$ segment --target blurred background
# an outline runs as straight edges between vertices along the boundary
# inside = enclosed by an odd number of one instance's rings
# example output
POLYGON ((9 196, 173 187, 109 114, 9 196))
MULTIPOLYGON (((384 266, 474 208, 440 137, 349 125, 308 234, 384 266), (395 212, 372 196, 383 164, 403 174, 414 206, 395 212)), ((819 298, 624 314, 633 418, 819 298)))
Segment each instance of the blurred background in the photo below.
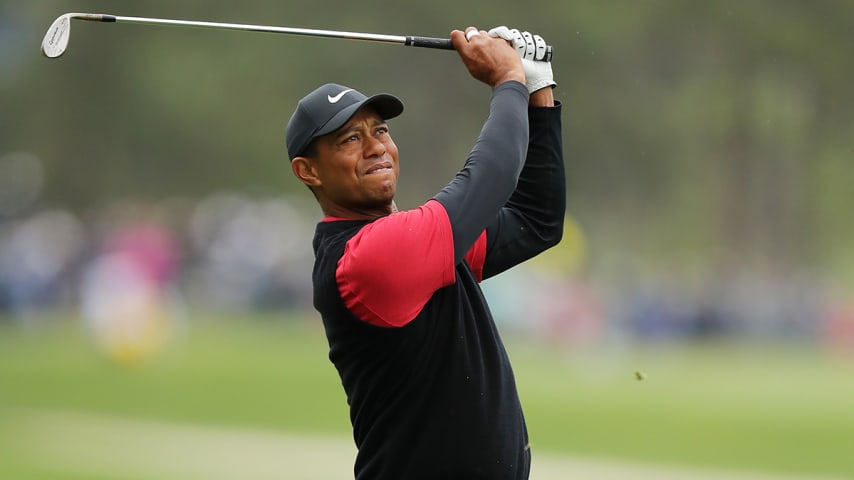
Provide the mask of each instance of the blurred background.
POLYGON ((555 462, 535 462, 535 478, 562 478, 567 471, 586 478, 667 478, 661 466, 854 479, 848 448, 854 440, 854 222, 848 210, 854 203, 853 3, 848 1, 732 0, 698 3, 677 0, 465 3, 461 2, 205 2, 0 0, 0 477, 23 478, 281 478, 280 452, 289 451, 313 468, 283 478, 332 478, 323 465, 348 475, 352 459, 346 408, 311 301, 311 236, 321 214, 309 192, 291 177, 284 144, 284 127, 298 99, 329 80, 370 93, 390 92, 403 99, 407 111, 390 125, 402 155, 398 206, 414 208, 440 189, 462 164, 487 114, 489 88, 469 78, 455 53, 335 39, 74 21, 68 52, 52 61, 38 53, 42 37, 55 18, 70 11, 443 37, 456 27, 508 25, 541 34, 554 48, 555 96, 562 102, 568 191, 567 229, 561 246, 483 285, 514 359, 533 439, 555 462), (231 452, 248 434, 262 455, 231 470, 146 461, 153 454, 201 444, 199 452, 231 452), (87 454, 86 439, 98 448, 148 436, 159 448, 136 445, 112 464, 87 454), (286 436, 319 435, 320 461, 289 443, 286 436), (660 470, 614 468, 629 461, 660 470))

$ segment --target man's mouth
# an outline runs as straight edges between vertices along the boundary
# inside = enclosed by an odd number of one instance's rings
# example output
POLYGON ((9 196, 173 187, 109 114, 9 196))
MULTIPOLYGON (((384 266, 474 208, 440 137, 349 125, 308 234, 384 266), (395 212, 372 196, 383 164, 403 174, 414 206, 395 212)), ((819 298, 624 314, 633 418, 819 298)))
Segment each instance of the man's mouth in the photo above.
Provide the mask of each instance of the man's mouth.
POLYGON ((366 174, 372 174, 383 173, 393 171, 393 167, 391 163, 387 162, 381 162, 369 168, 366 172, 366 174))

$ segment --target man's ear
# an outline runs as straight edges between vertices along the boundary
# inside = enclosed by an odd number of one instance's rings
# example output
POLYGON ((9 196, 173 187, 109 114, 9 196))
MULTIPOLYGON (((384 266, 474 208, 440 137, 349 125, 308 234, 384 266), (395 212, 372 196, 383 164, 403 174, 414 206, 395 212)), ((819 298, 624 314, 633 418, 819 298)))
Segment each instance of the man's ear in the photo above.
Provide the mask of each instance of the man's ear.
POLYGON ((317 174, 317 171, 312 161, 306 157, 295 157, 291 162, 292 170, 295 176, 303 183, 310 187, 316 187, 322 184, 317 174))

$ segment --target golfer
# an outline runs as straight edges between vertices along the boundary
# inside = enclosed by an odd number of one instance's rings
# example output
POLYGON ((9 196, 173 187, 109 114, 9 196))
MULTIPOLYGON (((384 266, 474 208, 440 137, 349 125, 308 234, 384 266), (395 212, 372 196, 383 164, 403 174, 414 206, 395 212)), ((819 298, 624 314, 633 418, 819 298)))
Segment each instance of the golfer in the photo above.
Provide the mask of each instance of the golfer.
POLYGON ((347 396, 356 447, 355 476, 357 480, 472 479, 528 479, 531 448, 510 361, 478 283, 532 257, 560 242, 565 208, 565 178, 562 154, 560 104, 554 101, 552 71, 549 62, 533 60, 546 46, 540 37, 502 27, 487 32, 471 27, 451 32, 451 39, 469 73, 492 89, 489 115, 461 170, 438 193, 414 210, 398 211, 394 199, 399 169, 398 152, 386 121, 403 113, 403 103, 386 93, 368 97, 351 88, 334 84, 323 85, 300 101, 287 126, 286 141, 294 175, 312 190, 325 217, 317 226, 313 243, 316 259, 313 273, 314 305, 321 314, 330 348, 329 357, 338 371, 347 396))

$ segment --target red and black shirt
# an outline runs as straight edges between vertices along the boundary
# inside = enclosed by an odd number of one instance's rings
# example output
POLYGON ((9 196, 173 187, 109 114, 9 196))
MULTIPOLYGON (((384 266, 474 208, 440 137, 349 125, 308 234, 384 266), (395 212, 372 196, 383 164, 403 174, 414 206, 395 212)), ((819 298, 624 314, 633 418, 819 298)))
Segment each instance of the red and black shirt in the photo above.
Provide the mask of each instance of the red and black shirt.
POLYGON ((494 89, 488 119, 464 167, 442 191, 418 208, 371 220, 326 219, 317 226, 315 237, 314 303, 322 317, 330 347, 329 358, 338 370, 346 393, 358 454, 355 467, 356 479, 527 479, 530 467, 528 436, 510 362, 478 282, 526 260, 560 241, 565 207, 565 179, 562 154, 560 108, 528 107, 528 92, 521 83, 507 82, 494 89))

